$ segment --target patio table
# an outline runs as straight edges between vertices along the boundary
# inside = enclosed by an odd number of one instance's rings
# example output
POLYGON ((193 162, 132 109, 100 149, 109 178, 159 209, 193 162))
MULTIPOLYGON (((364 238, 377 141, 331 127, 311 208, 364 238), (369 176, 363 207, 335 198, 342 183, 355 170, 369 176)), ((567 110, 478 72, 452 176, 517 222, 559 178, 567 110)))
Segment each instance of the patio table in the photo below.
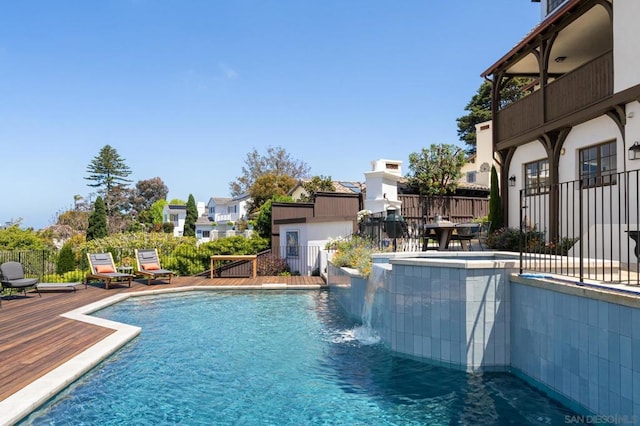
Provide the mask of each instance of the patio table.
POLYGON ((426 223, 423 228, 428 231, 433 231, 438 241, 438 250, 441 251, 447 250, 452 234, 455 229, 457 224, 453 222, 447 221, 438 221, 440 222, 426 223))

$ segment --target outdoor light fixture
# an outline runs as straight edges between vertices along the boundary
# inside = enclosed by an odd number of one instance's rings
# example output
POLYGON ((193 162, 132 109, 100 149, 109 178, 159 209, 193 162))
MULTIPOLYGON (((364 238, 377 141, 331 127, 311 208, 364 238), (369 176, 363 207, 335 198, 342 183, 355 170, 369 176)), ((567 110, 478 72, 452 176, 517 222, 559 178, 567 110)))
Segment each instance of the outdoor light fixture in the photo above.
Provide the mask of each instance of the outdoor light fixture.
POLYGON ((633 160, 640 159, 640 143, 637 141, 635 141, 628 151, 628 158, 629 160, 633 160))
MULTIPOLYGON (((515 175, 511 175, 513 176, 510 176, 508 180, 509 180, 509 186, 515 186, 516 184, 516 179, 515 175)), ((640 147, 639 148, 640 150, 640 147)))

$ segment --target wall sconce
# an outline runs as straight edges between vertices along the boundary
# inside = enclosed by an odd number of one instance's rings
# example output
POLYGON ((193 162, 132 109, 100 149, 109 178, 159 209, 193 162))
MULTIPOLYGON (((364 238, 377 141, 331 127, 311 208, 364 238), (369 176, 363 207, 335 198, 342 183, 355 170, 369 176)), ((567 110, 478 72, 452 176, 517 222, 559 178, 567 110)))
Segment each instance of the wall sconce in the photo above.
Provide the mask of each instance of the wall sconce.
POLYGON ((628 151, 628 158, 629 160, 633 160, 640 159, 640 145, 638 141, 635 141, 628 151))
MULTIPOLYGON (((516 185, 516 179, 515 175, 511 175, 508 180, 509 182, 509 186, 513 186, 512 187, 516 185)), ((638 148, 640 149, 640 144, 638 148)))

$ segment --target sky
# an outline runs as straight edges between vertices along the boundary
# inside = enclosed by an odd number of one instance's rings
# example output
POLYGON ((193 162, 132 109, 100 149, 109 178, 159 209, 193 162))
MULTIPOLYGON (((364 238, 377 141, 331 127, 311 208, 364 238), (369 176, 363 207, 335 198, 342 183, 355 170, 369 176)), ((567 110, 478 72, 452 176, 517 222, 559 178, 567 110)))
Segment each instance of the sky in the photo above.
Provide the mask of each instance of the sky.
POLYGON ((409 172, 408 155, 434 144, 460 144, 456 121, 483 81, 480 75, 514 46, 540 21, 540 4, 525 0, 120 0, 20 0, 0 3, 0 224, 22 218, 22 227, 44 228, 54 223, 58 214, 72 208, 75 194, 89 199, 97 190, 89 186, 87 167, 105 145, 113 146, 132 172, 128 178, 134 182, 160 177, 169 189, 168 199, 207 201, 212 197, 229 197, 229 183, 241 175, 248 153, 255 150, 264 155, 268 147, 282 147, 292 158, 309 164, 311 173, 342 181, 361 181, 375 159, 401 160, 403 176, 409 172))

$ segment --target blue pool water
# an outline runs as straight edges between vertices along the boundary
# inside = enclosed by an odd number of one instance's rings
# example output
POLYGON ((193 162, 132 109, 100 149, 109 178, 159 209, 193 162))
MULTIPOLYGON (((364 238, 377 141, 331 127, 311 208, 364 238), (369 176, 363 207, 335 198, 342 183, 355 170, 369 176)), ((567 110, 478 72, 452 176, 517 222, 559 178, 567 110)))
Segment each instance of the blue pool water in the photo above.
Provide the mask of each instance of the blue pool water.
POLYGON ((308 292, 204 292, 134 298, 99 312, 98 316, 141 326, 143 330, 140 336, 26 420, 23 424, 48 425, 414 425, 564 424, 565 416, 574 415, 510 374, 468 374, 393 355, 381 345, 366 345, 354 338, 358 325, 344 317, 329 292, 308 292))

